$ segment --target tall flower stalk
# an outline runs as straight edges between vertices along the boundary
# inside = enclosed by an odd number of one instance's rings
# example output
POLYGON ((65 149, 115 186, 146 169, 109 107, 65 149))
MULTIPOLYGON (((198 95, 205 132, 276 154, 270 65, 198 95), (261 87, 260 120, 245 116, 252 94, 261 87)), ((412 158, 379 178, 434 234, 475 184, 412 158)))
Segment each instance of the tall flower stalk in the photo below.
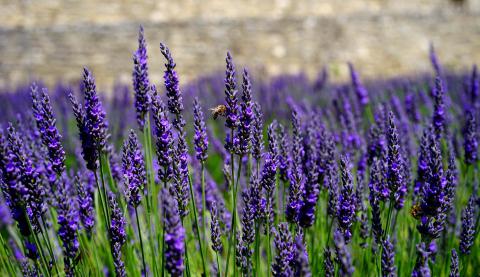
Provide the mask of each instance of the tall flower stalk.
POLYGON ((207 152, 208 148, 208 140, 204 118, 203 112, 199 102, 196 97, 194 100, 194 127, 195 129, 194 142, 197 160, 201 163, 201 187, 202 193, 201 197, 202 201, 202 238, 205 243, 204 252, 203 256, 207 257, 207 240, 206 221, 207 223, 206 212, 207 208, 206 201, 205 178, 205 162, 208 156, 207 152))

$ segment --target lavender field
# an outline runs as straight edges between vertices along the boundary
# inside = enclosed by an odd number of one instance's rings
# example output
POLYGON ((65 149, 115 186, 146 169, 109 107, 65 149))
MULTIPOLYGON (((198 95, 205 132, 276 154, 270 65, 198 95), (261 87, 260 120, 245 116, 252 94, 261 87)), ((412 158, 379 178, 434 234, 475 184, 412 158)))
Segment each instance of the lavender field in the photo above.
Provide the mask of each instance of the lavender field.
POLYGON ((133 56, 132 84, 117 84, 111 92, 98 92, 93 70, 79 68, 79 84, 75 86, 59 83, 49 88, 40 81, 1 89, 0 98, 0 276, 453 276, 480 276, 480 211, 478 142, 480 113, 480 79, 475 65, 465 65, 466 72, 452 72, 443 66, 433 47, 424 55, 433 65, 430 73, 364 80, 353 64, 349 64, 350 82, 330 83, 328 70, 319 68, 318 77, 313 80, 302 74, 264 77, 234 65, 249 63, 235 60, 235 52, 226 52, 226 71, 222 74, 206 74, 186 83, 181 82, 176 70, 175 51, 156 41, 149 41, 148 51, 160 51, 165 59, 164 69, 148 68, 146 35, 140 26, 137 49, 133 56), (164 82, 155 85, 149 78, 149 71, 164 70, 164 82))

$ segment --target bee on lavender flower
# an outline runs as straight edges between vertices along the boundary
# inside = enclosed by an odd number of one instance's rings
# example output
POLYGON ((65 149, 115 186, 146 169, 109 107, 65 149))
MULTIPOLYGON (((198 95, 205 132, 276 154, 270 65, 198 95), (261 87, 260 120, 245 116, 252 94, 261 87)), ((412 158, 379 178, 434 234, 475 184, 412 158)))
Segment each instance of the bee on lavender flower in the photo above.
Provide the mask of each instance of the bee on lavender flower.
POLYGON ((214 119, 216 120, 219 117, 217 116, 222 116, 222 117, 226 116, 226 110, 227 110, 225 105, 219 105, 217 106, 209 109, 212 113, 214 119))
POLYGON ((420 219, 423 214, 423 212, 421 206, 418 204, 416 204, 412 206, 410 210, 410 214, 416 219, 420 219))

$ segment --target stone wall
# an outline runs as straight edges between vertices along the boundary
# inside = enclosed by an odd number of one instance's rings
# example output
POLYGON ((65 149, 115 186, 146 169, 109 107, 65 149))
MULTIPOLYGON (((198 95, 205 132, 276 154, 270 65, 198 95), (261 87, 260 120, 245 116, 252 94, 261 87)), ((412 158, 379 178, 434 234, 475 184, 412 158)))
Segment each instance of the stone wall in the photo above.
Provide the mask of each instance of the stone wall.
POLYGON ((132 62, 131 57, 136 45, 138 25, 144 24, 150 60, 151 76, 156 81, 161 80, 163 60, 158 49, 159 42, 163 41, 171 48, 183 81, 202 73, 223 69, 225 53, 230 49, 238 66, 247 66, 265 74, 305 71, 313 76, 323 65, 327 65, 334 79, 344 79, 347 74, 346 61, 352 61, 364 76, 389 76, 395 74, 429 70, 428 51, 429 41, 434 42, 443 65, 458 70, 480 61, 480 0, 449 1, 445 0, 325 0, 321 1, 307 0, 208 0, 144 1, 122 0, 97 1, 51 0, 0 0, 2 22, 0 28, 0 84, 14 83, 38 77, 50 83, 56 80, 74 80, 80 78, 81 68, 86 65, 93 70, 100 87, 110 87, 115 80, 130 81, 132 62))

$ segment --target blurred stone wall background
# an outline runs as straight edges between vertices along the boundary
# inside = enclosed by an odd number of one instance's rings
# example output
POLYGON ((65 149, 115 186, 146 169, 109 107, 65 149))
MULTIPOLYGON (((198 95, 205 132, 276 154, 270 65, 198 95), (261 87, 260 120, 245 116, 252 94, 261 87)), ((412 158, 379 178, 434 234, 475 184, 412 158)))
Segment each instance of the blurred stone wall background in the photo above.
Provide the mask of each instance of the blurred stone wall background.
POLYGON ((451 69, 461 69, 480 61, 480 0, 261 0, 177 0, 173 1, 95 0, 0 0, 0 85, 12 84, 38 77, 50 84, 56 80, 79 80, 83 65, 92 69, 101 88, 108 88, 116 80, 130 82, 132 65, 132 53, 136 47, 138 25, 143 24, 145 28, 149 54, 151 77, 158 82, 163 74, 163 59, 157 46, 161 40, 171 47, 182 82, 203 73, 223 69, 226 50, 231 51, 238 66, 247 66, 265 74, 306 71, 311 77, 327 64, 333 78, 338 80, 347 77, 346 61, 352 61, 364 76, 383 76, 429 70, 428 49, 430 41, 434 43, 442 63, 451 69))

